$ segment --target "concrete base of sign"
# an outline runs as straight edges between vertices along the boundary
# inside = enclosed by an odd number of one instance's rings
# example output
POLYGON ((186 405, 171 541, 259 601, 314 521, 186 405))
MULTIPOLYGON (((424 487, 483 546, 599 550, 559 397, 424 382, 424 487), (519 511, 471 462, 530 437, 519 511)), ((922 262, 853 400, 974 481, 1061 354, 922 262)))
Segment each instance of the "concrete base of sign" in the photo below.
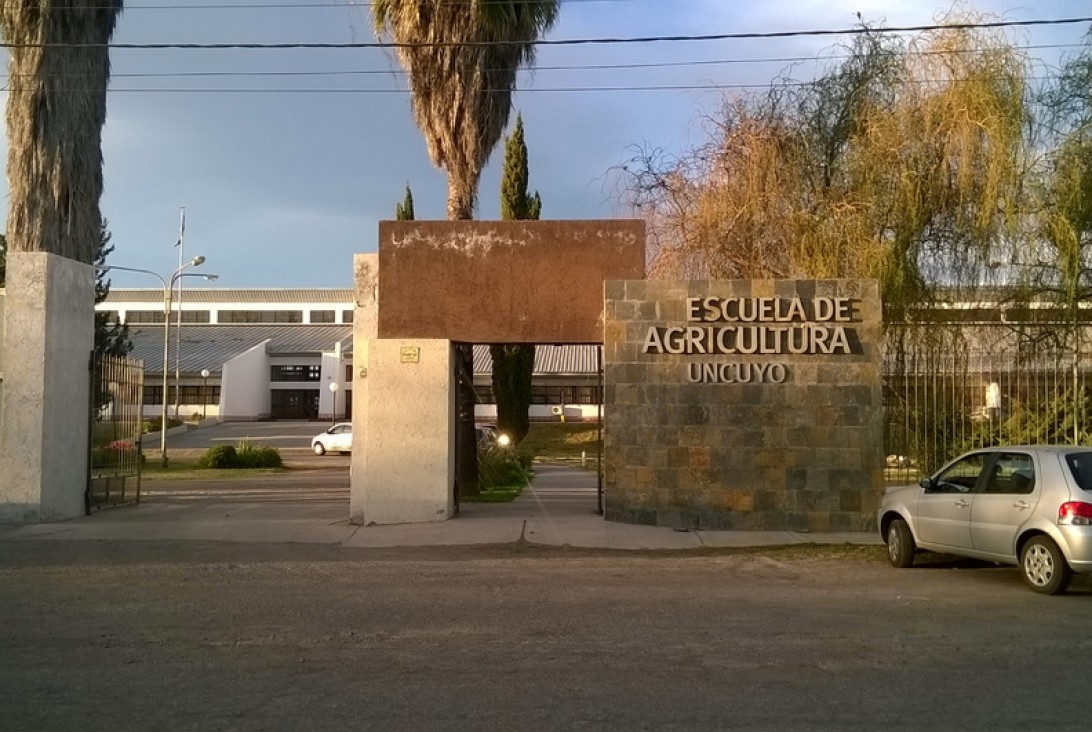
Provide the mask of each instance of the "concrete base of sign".
POLYGON ((350 522, 360 524, 396 524, 447 520, 454 514, 453 484, 454 476, 455 396, 451 342, 446 340, 376 340, 367 343, 366 389, 367 397, 361 409, 367 430, 361 435, 355 435, 350 511, 350 522))
POLYGON ((3 391, 0 412, 0 521, 54 521, 84 515, 88 473, 90 358, 94 336, 94 270, 91 266, 47 253, 8 252, 7 259, 3 391))

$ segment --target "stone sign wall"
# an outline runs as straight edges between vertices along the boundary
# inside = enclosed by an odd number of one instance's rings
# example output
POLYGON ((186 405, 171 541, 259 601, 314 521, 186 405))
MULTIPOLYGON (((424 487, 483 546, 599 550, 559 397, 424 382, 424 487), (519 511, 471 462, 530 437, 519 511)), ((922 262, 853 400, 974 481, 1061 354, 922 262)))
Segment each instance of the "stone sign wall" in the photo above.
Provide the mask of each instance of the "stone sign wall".
POLYGON ((852 280, 790 280, 668 281, 627 280, 606 282, 604 332, 605 430, 605 513, 608 520, 689 528, 821 531, 858 531, 871 529, 883 484, 883 416, 880 341, 882 324, 877 282, 852 280))

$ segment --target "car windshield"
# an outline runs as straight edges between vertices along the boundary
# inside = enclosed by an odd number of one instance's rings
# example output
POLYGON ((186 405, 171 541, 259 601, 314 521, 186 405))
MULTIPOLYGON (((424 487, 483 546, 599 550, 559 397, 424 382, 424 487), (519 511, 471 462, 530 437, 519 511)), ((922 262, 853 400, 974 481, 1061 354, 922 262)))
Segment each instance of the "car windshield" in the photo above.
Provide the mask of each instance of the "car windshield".
POLYGON ((1071 473, 1080 489, 1087 492, 1092 492, 1092 452, 1068 453, 1066 460, 1071 473))

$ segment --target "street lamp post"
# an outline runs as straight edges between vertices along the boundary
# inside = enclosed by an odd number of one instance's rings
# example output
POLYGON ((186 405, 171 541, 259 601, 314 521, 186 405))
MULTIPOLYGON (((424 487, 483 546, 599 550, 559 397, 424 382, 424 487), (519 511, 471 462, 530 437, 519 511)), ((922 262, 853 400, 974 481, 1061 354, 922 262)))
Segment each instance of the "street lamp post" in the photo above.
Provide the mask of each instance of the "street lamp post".
POLYGON ((207 419, 207 404, 208 400, 207 383, 210 372, 208 369, 203 369, 200 373, 203 380, 202 393, 202 420, 207 419))
POLYGON ((337 394, 339 387, 338 381, 331 381, 328 387, 332 394, 333 400, 331 419, 332 424, 336 423, 337 417, 337 394))
POLYGON ((187 273, 183 272, 190 267, 199 266, 205 262, 205 256, 197 256, 177 269, 167 278, 151 270, 113 265, 101 267, 100 271, 107 272, 112 270, 136 272, 152 275, 161 281, 163 289, 164 317, 164 341, 162 375, 161 421, 160 432, 161 466, 166 468, 168 464, 166 445, 166 437, 168 413, 169 345, 170 319, 173 289, 175 284, 181 277, 192 276, 202 277, 207 280, 216 280, 219 275, 199 273, 187 273))

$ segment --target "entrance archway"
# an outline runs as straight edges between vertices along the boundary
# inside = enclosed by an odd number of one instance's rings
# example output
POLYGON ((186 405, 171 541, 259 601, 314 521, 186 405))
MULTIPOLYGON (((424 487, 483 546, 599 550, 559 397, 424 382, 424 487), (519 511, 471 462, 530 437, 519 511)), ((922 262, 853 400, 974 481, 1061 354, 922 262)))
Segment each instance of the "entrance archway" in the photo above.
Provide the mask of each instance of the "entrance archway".
POLYGON ((357 311, 354 317, 354 448, 350 519, 360 524, 443 520, 452 516, 456 421, 453 343, 568 343, 600 345, 603 341, 603 287, 606 280, 643 278, 645 244, 643 221, 523 221, 501 222, 441 221, 433 222, 381 222, 378 254, 357 256, 355 263, 357 311))
POLYGON ((871 528, 883 483, 883 416, 878 283, 867 280, 645 281, 643 222, 465 222, 382 222, 378 255, 357 256, 357 313, 354 323, 354 390, 362 407, 355 411, 350 520, 357 523, 396 523, 444 520, 452 516, 456 426, 453 343, 583 343, 604 345, 606 427, 604 507, 607 520, 701 529, 766 529, 814 531, 862 531, 871 528))

